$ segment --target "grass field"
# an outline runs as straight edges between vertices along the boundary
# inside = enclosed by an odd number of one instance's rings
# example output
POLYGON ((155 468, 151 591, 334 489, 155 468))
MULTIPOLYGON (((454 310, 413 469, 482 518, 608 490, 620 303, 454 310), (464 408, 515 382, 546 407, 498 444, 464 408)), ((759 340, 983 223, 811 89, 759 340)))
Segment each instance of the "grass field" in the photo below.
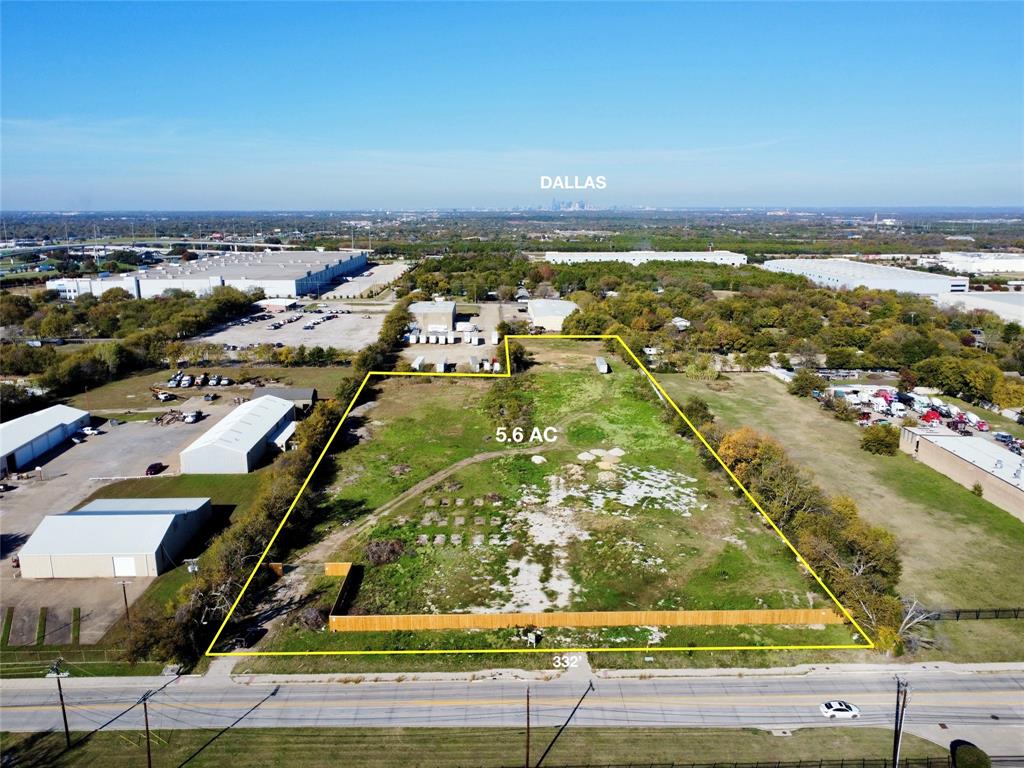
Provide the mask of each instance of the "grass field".
MULTIPOLYGON (((838 421, 822 411, 813 400, 792 397, 780 382, 763 374, 732 374, 721 392, 677 375, 659 377, 669 394, 680 403, 692 394, 705 398, 725 426, 749 425, 779 440, 796 462, 811 472, 820 486, 830 494, 851 496, 867 520, 891 530, 899 540, 903 564, 901 593, 916 597, 929 607, 1016 607, 1024 590, 1024 573, 1018 565, 1024 560, 1024 526, 1012 516, 940 474, 901 453, 892 457, 872 455, 859 449, 860 428, 838 421)), ((962 661, 1018 660, 1024 643, 1024 622, 988 621, 957 625, 947 621, 935 623, 936 649, 919 652, 922 659, 939 658, 962 661)))
MULTIPOLYGON (((378 509, 374 524, 347 538, 328 559, 364 564, 364 575, 350 612, 357 614, 484 612, 531 610, 739 609, 825 607, 832 603, 811 579, 801 574, 790 553, 749 504, 730 490, 724 477, 703 468, 692 442, 678 437, 663 417, 664 410, 641 375, 620 363, 609 377, 592 371, 592 358, 571 345, 557 371, 540 364, 530 372, 524 396, 532 405, 532 425, 558 429, 554 444, 500 445, 481 402, 492 383, 466 380, 391 380, 382 386, 377 405, 360 417, 361 442, 338 454, 334 499, 363 513, 378 509), (366 555, 368 543, 381 540, 399 543, 403 553, 393 562, 371 566, 366 555), (436 478, 432 474, 481 453, 484 459, 436 478)), ((544 647, 631 647, 850 643, 848 627, 618 628, 588 630, 551 629, 545 634, 544 647)), ((524 648, 526 641, 515 632, 320 633, 295 626, 281 626, 259 649, 284 651, 491 648, 524 648)), ((492 656, 421 659, 246 660, 241 666, 254 671, 371 671, 523 665, 542 668, 551 662, 546 658, 492 656)), ((328 607, 338 586, 325 578, 316 582, 318 601, 328 607)))
MULTIPOLYGON (((70 398, 68 405, 92 411, 113 411, 108 415, 118 416, 117 412, 142 409, 175 407, 189 397, 200 396, 207 392, 215 392, 221 397, 220 401, 237 395, 249 396, 252 391, 251 387, 213 387, 166 390, 178 395, 179 400, 162 403, 154 399, 149 388, 153 386, 163 387, 169 377, 169 372, 164 369, 155 369, 148 372, 126 377, 70 398)), ((213 365, 205 370, 227 376, 237 381, 242 376, 257 376, 267 380, 272 379, 284 386, 315 387, 321 398, 331 398, 342 379, 351 375, 351 367, 230 367, 213 365)), ((197 372, 204 369, 194 366, 190 371, 197 372)))
MULTIPOLYGON (((400 729, 253 729, 237 728, 220 732, 213 730, 154 731, 157 738, 152 741, 153 766, 225 766, 264 766, 297 763, 310 768, 344 765, 348 768, 420 768, 491 767, 523 765, 525 746, 525 729, 414 728, 400 729)), ((785 737, 751 729, 603 728, 569 728, 561 736, 544 762, 550 766, 666 763, 764 761, 769 754, 772 761, 885 758, 891 748, 891 733, 884 729, 856 728, 800 729, 785 737)), ((19 766, 138 766, 146 761, 145 734, 138 732, 100 732, 65 753, 62 733, 0 734, 0 749, 19 766)), ((901 754, 905 757, 942 757, 949 752, 923 739, 905 734, 901 754)), ((531 732, 531 755, 535 761, 550 743, 556 729, 535 727, 531 732)), ((72 734, 73 745, 83 734, 72 734)))

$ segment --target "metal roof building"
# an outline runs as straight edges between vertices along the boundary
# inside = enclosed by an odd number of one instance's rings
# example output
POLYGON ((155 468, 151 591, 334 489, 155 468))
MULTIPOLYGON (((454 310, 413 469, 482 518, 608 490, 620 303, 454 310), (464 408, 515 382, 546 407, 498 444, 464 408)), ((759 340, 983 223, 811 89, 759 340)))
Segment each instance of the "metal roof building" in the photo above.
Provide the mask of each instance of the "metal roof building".
POLYGON ((456 306, 455 301, 420 301, 410 303, 408 310, 414 317, 420 329, 427 332, 450 331, 455 328, 456 306))
POLYGON ((561 332, 564 320, 579 308, 574 302, 554 299, 536 299, 527 302, 528 315, 532 324, 537 327, 554 332, 561 332))
POLYGON ((901 427, 900 449, 930 467, 968 488, 972 488, 976 484, 982 488, 982 497, 1024 521, 1024 459, 995 442, 979 437, 964 437, 942 426, 928 427, 901 427))
POLYGON ((747 264, 747 255, 722 250, 700 251, 665 251, 639 250, 626 252, 603 251, 587 252, 569 252, 549 251, 545 253, 544 260, 555 264, 570 264, 613 261, 627 263, 635 266, 653 261, 700 262, 734 266, 747 264))
POLYGON ((240 290, 261 289, 268 298, 293 298, 305 295, 316 295, 329 289, 339 278, 361 272, 366 268, 368 254, 365 250, 327 251, 224 252, 201 257, 191 261, 167 262, 133 272, 96 278, 60 278, 47 281, 47 288, 58 292, 62 299, 73 300, 86 293, 99 295, 113 288, 123 288, 135 298, 151 298, 173 289, 192 292, 198 295, 206 294, 220 286, 231 286, 240 290))
POLYGON ((65 442, 76 432, 89 425, 91 417, 89 412, 63 405, 54 405, 46 409, 14 419, 0 425, 0 473, 26 469, 33 460, 65 442))
POLYGON ((271 386, 269 387, 255 387, 253 394, 253 399, 265 396, 271 396, 290 401, 297 407, 303 410, 309 409, 318 399, 317 389, 310 387, 283 387, 271 386))
POLYGON ((176 566, 187 544, 210 518, 212 508, 209 498, 167 498, 163 499, 106 499, 95 501, 83 508, 66 514, 45 516, 18 554, 22 578, 57 578, 152 577, 176 566))
POLYGON ((762 265, 765 270, 782 273, 802 275, 818 285, 834 289, 853 289, 859 287, 881 290, 890 290, 927 296, 935 296, 952 293, 967 293, 969 286, 969 279, 961 277, 953 277, 837 258, 808 259, 798 258, 769 260, 762 265))
POLYGON ((182 474, 243 474, 249 472, 257 465, 268 449, 294 422, 295 405, 291 401, 272 396, 264 396, 243 403, 186 448, 180 454, 181 470, 182 474))

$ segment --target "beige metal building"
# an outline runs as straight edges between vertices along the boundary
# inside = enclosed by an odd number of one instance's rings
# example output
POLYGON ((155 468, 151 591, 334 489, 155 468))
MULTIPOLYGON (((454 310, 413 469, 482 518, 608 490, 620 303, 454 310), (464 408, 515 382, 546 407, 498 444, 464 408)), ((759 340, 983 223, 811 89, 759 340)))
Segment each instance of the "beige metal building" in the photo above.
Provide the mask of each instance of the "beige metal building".
POLYGON ((984 498, 1024 521, 1024 459, 996 443, 980 437, 964 437, 944 427, 901 427, 900 447, 904 452, 967 488, 973 488, 976 483, 981 487, 984 498))
POLYGON ((18 554, 22 577, 27 579, 58 578, 151 577, 175 567, 189 542, 211 517, 210 498, 156 498, 152 499, 102 499, 67 514, 46 516, 18 554))
POLYGON ((410 303, 409 311, 413 316, 416 323, 423 332, 447 332, 455 329, 456 315, 456 305, 454 301, 423 301, 410 303))
POLYGON ((561 332, 564 320, 579 307, 571 301, 552 299, 536 299, 527 302, 527 309, 530 320, 534 327, 543 329, 549 332, 557 333, 561 332))

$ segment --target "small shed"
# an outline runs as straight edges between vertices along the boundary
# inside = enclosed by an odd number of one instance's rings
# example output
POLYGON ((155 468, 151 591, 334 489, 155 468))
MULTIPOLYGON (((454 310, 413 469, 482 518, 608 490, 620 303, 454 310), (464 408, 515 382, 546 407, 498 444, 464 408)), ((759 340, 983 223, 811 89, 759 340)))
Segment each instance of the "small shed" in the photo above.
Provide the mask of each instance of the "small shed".
POLYGON ((595 365, 598 372, 602 374, 606 374, 610 373, 610 367, 604 357, 597 357, 595 360, 595 365))
POLYGON ((272 387, 258 387, 253 390, 253 399, 269 396, 291 401, 300 412, 307 413, 317 401, 318 397, 317 389, 310 387, 272 387))

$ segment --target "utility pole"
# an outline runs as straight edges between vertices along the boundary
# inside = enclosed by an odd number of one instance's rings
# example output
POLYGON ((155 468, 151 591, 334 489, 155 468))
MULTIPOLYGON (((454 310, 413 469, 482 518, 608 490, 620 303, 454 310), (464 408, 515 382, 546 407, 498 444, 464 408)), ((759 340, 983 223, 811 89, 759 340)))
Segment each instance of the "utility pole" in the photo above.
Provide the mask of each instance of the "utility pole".
POLYGON ((908 683, 897 675, 895 678, 897 684, 892 757, 892 762, 893 768, 898 766, 900 754, 902 738, 904 719, 909 697, 910 687, 908 683))
POLYGON ((148 698, 153 694, 153 690, 149 690, 140 698, 139 702, 143 705, 146 736, 147 762, 147 767, 152 768, 151 742, 148 715, 148 698))
POLYGON ((587 695, 595 689, 591 680, 587 688, 569 715, 565 722, 556 733, 552 740, 539 759, 535 768, 540 768, 544 760, 549 753, 560 736, 568 726, 576 712, 582 704, 587 695))
POLYGON ((63 695, 61 679, 64 673, 62 669, 63 660, 62 657, 58 657, 51 666, 49 672, 56 677, 60 704, 62 713, 63 722, 66 745, 67 750, 71 748, 71 742, 65 703, 63 695))
POLYGON ((531 733, 530 702, 530 688, 527 686, 526 697, 526 731, 525 768, 530 768, 530 737, 531 733))
POLYGON ((126 622, 130 629, 131 623, 129 611, 129 607, 126 590, 127 585, 131 584, 133 582, 122 580, 118 582, 122 587, 126 622))

